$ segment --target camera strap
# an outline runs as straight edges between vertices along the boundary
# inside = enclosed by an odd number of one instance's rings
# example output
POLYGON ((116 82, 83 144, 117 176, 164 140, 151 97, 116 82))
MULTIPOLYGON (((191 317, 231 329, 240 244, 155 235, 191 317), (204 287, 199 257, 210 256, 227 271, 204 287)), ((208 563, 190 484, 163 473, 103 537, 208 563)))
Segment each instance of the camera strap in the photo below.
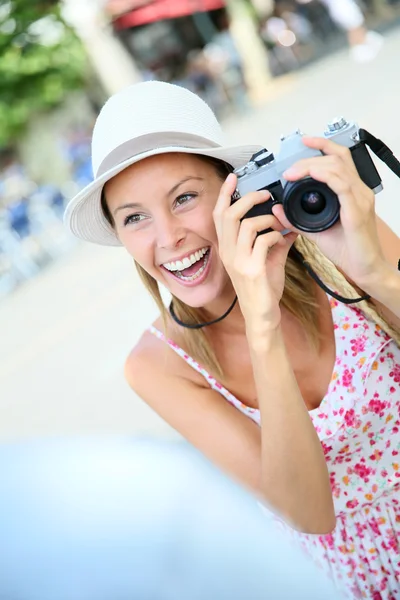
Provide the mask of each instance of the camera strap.
POLYGON ((360 141, 364 142, 381 161, 384 162, 400 179, 400 161, 395 157, 393 153, 387 145, 379 139, 374 136, 365 129, 359 129, 359 133, 360 141))
POLYGON ((345 298, 333 291, 329 289, 327 285, 322 281, 312 268, 310 264, 304 259, 300 251, 293 246, 289 252, 293 252, 299 259, 305 268, 308 273, 317 284, 328 294, 332 297, 344 304, 353 304, 368 300, 371 298, 368 294, 354 299, 345 298))

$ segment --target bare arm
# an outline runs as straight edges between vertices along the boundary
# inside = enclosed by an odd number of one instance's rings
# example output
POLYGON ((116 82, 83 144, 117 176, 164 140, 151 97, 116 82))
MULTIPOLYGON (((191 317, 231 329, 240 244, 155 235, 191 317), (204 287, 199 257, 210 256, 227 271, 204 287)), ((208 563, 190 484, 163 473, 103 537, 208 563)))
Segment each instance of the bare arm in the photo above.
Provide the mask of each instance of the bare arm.
POLYGON ((373 279, 365 284, 364 288, 370 295, 382 314, 388 322, 395 327, 400 329, 400 272, 398 269, 398 263, 400 260, 400 239, 390 228, 384 221, 377 217, 377 228, 383 254, 385 260, 382 266, 382 269, 378 271, 373 279))
POLYGON ((276 508, 286 520, 290 521, 301 530, 311 533, 327 533, 335 527, 334 509, 328 473, 320 442, 308 412, 289 361, 280 327, 268 337, 250 337, 249 342, 261 416, 261 486, 262 492, 272 506, 276 508))
POLYGON ((341 269, 339 269, 348 281, 358 289, 359 293, 363 293, 367 292, 371 297, 372 301, 389 324, 396 328, 400 328, 400 272, 398 269, 398 264, 400 260, 400 239, 383 220, 376 216, 376 223, 377 231, 382 252, 382 266, 374 271, 374 275, 358 285, 341 269))
POLYGON ((261 494, 261 435, 259 426, 230 404, 218 393, 206 385, 191 380, 192 370, 180 357, 171 356, 172 352, 162 346, 157 349, 151 340, 148 345, 141 343, 129 356, 125 366, 125 377, 132 389, 163 419, 221 469, 252 490, 261 494), (166 361, 166 353, 171 354, 166 361))
POLYGON ((334 510, 328 471, 320 442, 305 405, 287 355, 281 328, 281 311, 280 306, 285 280, 285 266, 289 250, 296 238, 296 234, 281 235, 283 227, 273 214, 243 219, 248 210, 257 203, 268 199, 269 194, 264 191, 247 194, 231 205, 231 199, 235 189, 236 179, 230 175, 223 186, 214 211, 214 219, 218 236, 220 256, 237 294, 246 329, 261 416, 261 491, 272 506, 287 520, 303 531, 325 533, 334 527, 334 510), (263 236, 257 234, 268 230, 263 236))
POLYGON ((278 336, 270 348, 254 348, 253 361, 262 417, 262 428, 231 405, 218 393, 189 379, 192 374, 190 368, 178 357, 174 356, 165 361, 165 348, 156 349, 151 340, 141 344, 128 358, 125 369, 126 379, 135 392, 169 424, 222 470, 262 497, 268 505, 296 529, 310 533, 323 533, 333 530, 335 523, 329 482, 320 444, 306 409, 287 359, 282 339, 278 336))

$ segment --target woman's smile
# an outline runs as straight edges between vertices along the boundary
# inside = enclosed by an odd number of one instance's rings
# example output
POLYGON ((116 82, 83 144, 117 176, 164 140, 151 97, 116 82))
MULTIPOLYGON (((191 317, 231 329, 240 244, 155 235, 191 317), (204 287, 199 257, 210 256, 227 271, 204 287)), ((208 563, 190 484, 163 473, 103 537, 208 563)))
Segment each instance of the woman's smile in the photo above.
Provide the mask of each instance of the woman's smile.
POLYGON ((172 261, 161 265, 164 271, 168 276, 172 277, 182 285, 189 287, 193 287, 204 282, 210 270, 211 262, 211 247, 204 247, 199 250, 186 256, 182 260, 172 261))

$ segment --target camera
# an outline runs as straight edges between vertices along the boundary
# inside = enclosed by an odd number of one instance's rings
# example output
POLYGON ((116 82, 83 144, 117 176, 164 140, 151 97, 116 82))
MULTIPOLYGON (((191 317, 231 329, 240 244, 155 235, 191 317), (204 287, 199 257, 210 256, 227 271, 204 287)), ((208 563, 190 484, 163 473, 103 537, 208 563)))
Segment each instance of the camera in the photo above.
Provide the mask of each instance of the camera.
MULTIPOLYGON (((309 177, 293 182, 286 181, 281 174, 300 159, 324 155, 321 151, 309 148, 302 142, 303 134, 298 130, 291 134, 281 137, 281 146, 276 156, 270 151, 263 149, 254 154, 248 163, 234 171, 237 176, 237 187, 232 199, 233 203, 245 194, 253 191, 268 190, 272 197, 264 203, 255 206, 245 214, 245 218, 268 214, 272 214, 272 206, 278 203, 282 204, 287 218, 294 227, 304 232, 319 232, 329 229, 340 219, 340 205, 337 195, 325 184, 309 177)), ((364 141, 360 138, 360 131, 356 123, 347 121, 344 117, 338 117, 328 124, 323 136, 349 149, 360 178, 376 194, 383 189, 382 182, 364 141)))

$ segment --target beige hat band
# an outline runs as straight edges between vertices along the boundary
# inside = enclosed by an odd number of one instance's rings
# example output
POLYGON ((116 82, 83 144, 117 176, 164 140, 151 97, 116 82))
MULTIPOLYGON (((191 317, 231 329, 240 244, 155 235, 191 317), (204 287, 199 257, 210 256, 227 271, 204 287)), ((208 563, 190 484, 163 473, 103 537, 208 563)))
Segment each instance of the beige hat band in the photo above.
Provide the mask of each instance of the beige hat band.
POLYGON ((147 134, 135 139, 129 140, 121 144, 110 152, 104 159, 99 167, 96 177, 99 177, 111 169, 135 156, 139 156, 145 153, 164 147, 176 147, 178 152, 184 151, 184 148, 201 150, 221 147, 218 144, 208 139, 190 133, 182 132, 163 132, 161 133, 155 133, 147 134), (160 139, 164 143, 160 147, 160 139))

